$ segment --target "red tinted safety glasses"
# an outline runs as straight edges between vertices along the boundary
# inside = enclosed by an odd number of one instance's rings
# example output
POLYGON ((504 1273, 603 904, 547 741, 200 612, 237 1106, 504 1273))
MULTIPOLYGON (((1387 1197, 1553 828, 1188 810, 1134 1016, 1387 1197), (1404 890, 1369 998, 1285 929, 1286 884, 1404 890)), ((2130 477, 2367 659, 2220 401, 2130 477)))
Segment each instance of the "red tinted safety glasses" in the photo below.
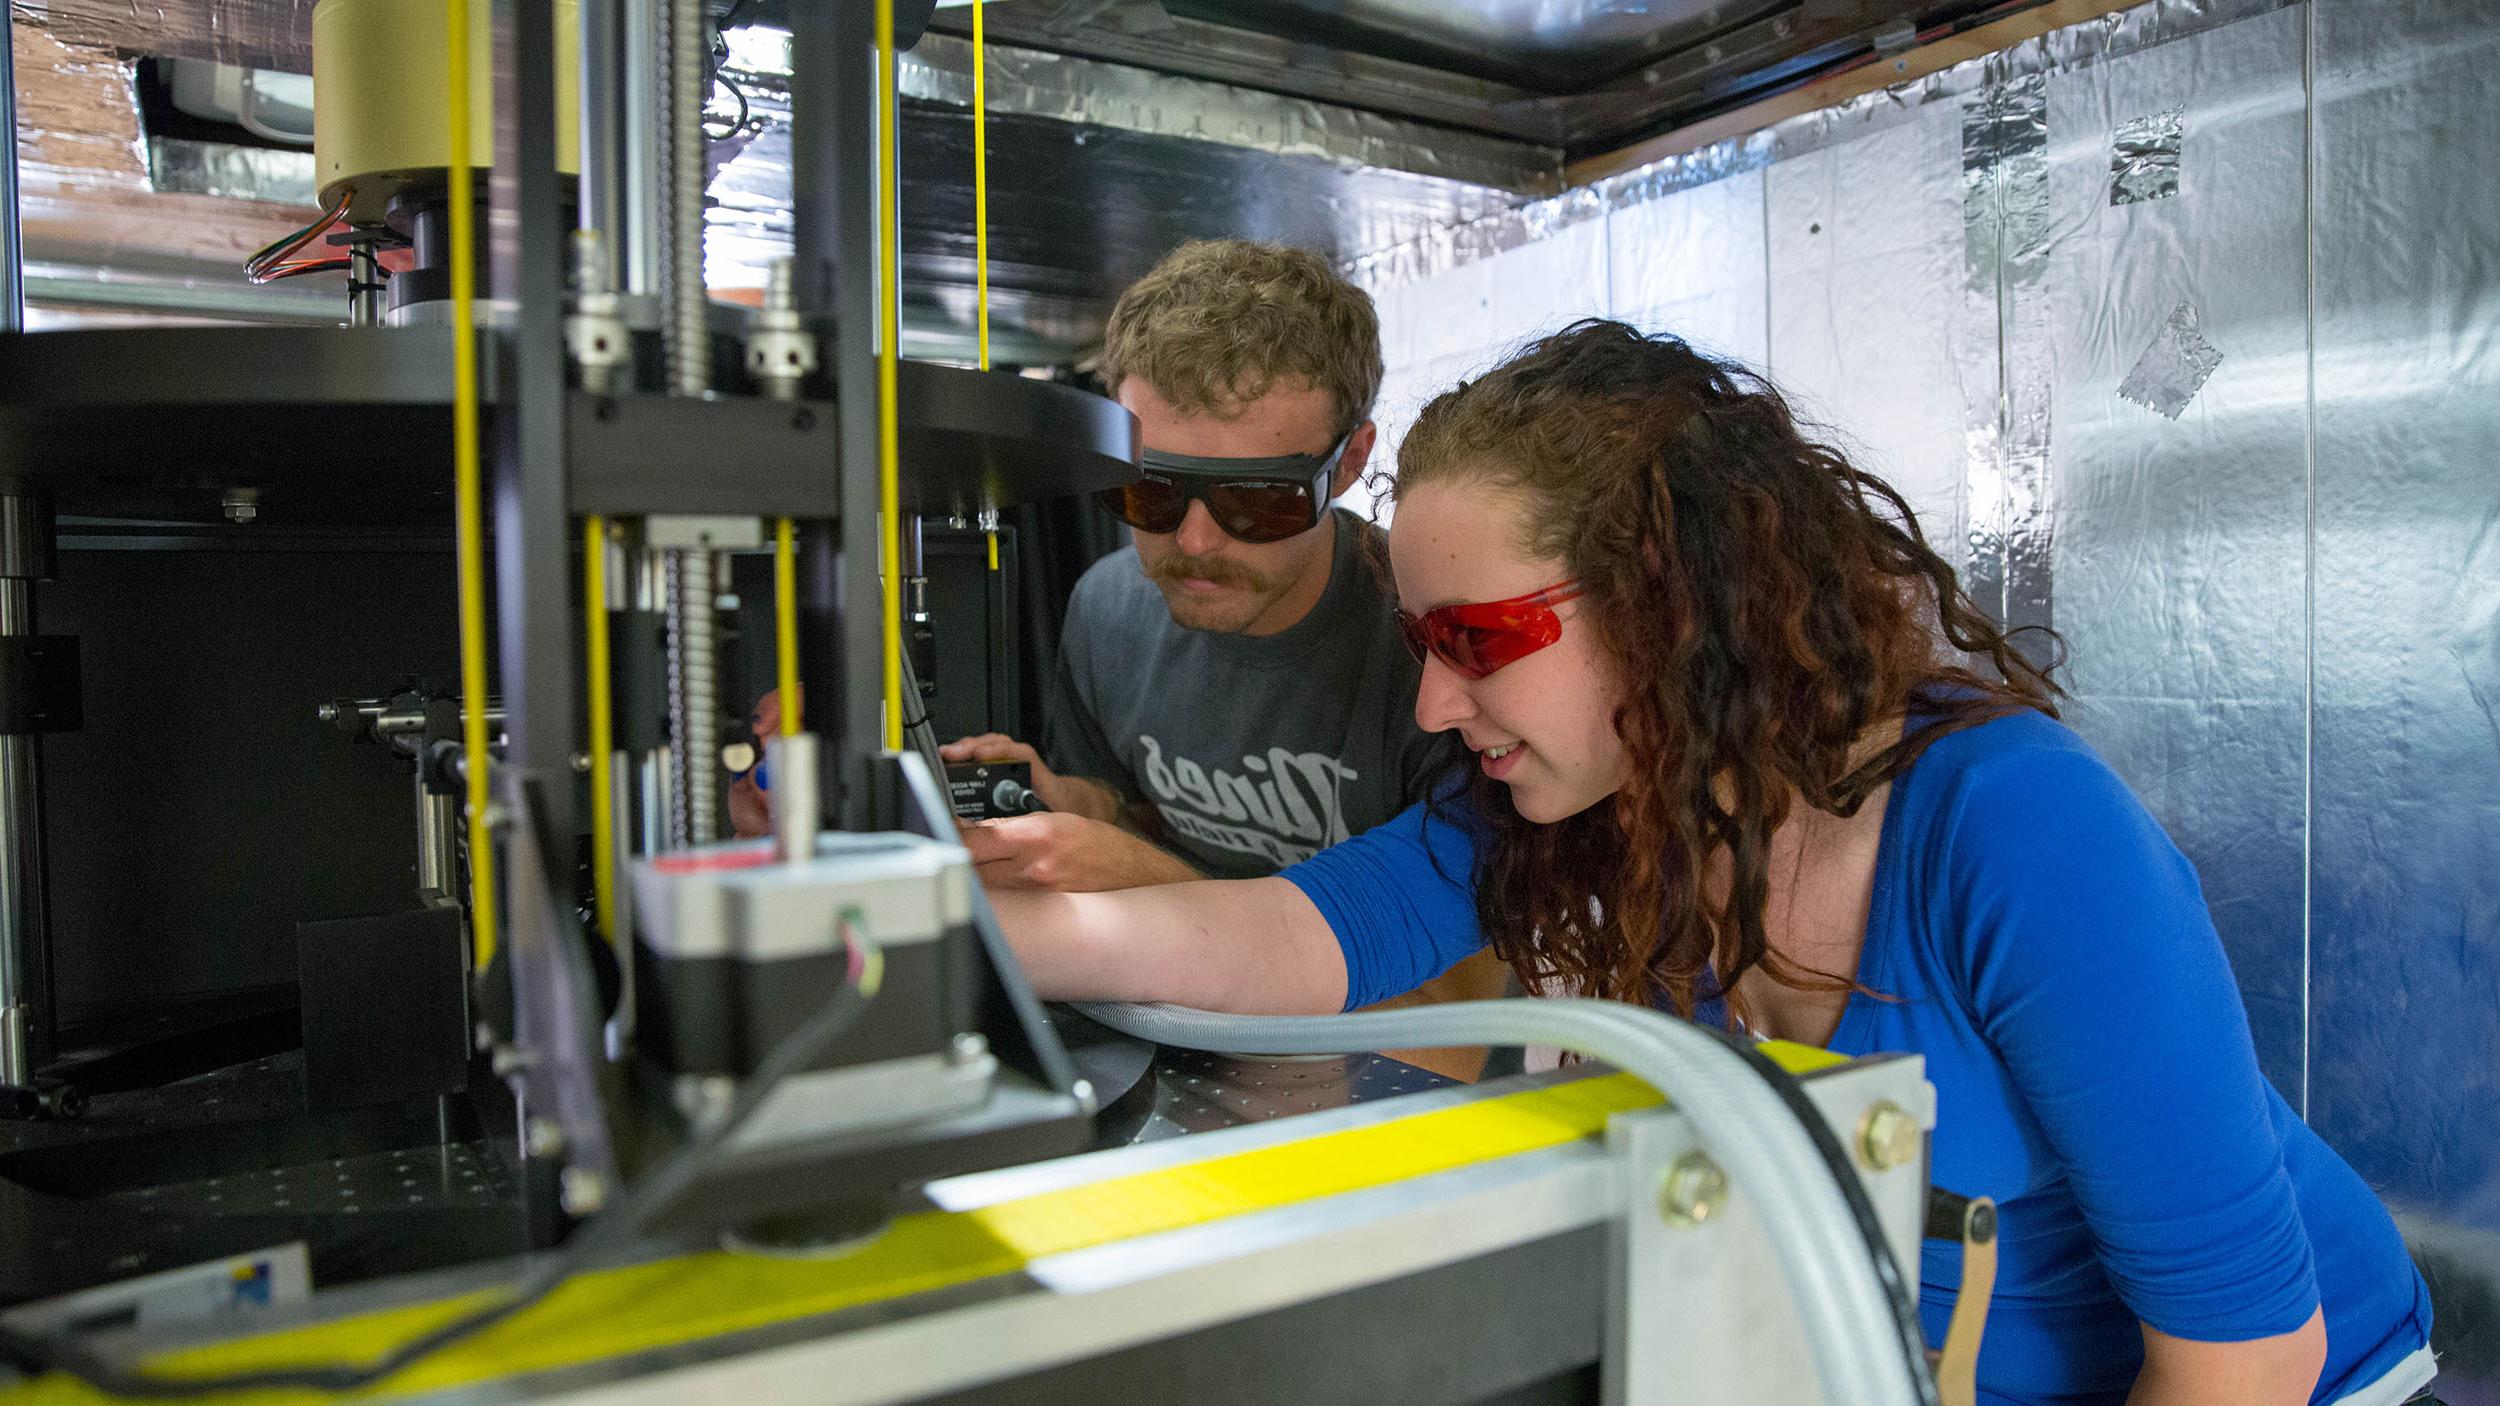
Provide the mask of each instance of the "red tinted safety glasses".
POLYGON ((1098 492, 1097 502, 1133 529, 1165 535, 1179 530, 1192 500, 1203 502, 1219 529, 1241 542, 1257 544, 1281 541, 1317 527, 1329 499, 1329 481, 1348 444, 1343 438, 1326 456, 1292 455, 1257 458, 1205 458, 1147 450, 1142 454, 1143 477, 1131 484, 1098 492))
POLYGON ((1563 624, 1551 607, 1582 596, 1584 588, 1577 580, 1562 582, 1535 592, 1503 600, 1440 606, 1417 617, 1398 610, 1397 619, 1406 643, 1420 663, 1429 652, 1464 677, 1478 680, 1557 641, 1563 624))

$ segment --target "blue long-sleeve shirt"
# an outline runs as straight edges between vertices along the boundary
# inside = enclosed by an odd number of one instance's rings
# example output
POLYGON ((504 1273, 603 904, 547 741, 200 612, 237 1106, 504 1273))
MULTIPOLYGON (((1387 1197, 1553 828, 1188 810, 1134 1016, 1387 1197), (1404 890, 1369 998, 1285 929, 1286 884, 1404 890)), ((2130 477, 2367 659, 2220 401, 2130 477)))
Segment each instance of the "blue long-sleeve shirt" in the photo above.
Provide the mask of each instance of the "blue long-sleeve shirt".
MULTIPOLYGON (((2257 1069, 2246 1016, 2191 867, 2131 792, 2079 737, 2046 716, 2024 712, 1941 737, 1890 787, 1857 981, 1878 995, 1852 995, 1829 1047, 1841 1053, 1920 1052, 1939 1098, 1932 1179, 1951 1191, 1996 1197, 2000 1212, 1999 1272, 1978 1375, 1986 1403, 2118 1403, 2142 1365, 2138 1320, 2177 1338, 2233 1342, 2294 1331, 2323 1304, 2330 1349, 2314 1402, 2369 1384, 2427 1342, 2431 1306, 2392 1221, 2367 1187, 2290 1109, 2257 1069)), ((1317 904, 1345 950, 1349 1009, 1408 990, 1482 945, 1470 886, 1477 832, 1418 809, 1283 872, 1317 904)), ((1921 1266, 1923 1316, 1931 1344, 1939 1343, 1961 1272, 1959 1247, 1930 1241, 1921 1266)))

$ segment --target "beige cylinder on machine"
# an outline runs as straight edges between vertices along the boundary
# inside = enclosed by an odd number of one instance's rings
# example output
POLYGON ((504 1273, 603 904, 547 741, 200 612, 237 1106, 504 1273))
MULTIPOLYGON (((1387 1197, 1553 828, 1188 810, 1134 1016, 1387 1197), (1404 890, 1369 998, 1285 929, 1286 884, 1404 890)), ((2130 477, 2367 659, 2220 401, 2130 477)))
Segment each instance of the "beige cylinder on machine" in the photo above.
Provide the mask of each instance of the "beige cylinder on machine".
MULTIPOLYGON (((317 0, 312 17, 316 172, 325 206, 344 192, 352 196, 346 218, 355 224, 382 224, 389 199, 410 186, 441 185, 450 162, 447 6, 434 0, 317 0)), ((567 174, 579 170, 579 0, 555 0, 558 167, 567 174)), ((482 171, 494 161, 492 98, 493 81, 491 0, 471 0, 471 163, 482 171)))

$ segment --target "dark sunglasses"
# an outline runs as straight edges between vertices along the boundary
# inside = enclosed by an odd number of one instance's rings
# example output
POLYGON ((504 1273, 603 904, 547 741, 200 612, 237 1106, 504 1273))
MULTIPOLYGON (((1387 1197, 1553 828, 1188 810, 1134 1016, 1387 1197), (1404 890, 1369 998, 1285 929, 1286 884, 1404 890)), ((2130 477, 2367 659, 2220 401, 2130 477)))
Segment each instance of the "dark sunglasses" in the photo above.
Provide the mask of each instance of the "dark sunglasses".
POLYGON ((1557 641, 1563 624, 1551 607, 1583 595, 1585 587, 1573 579, 1528 594, 1497 601, 1445 605, 1412 617, 1401 610, 1395 614, 1406 644, 1420 663, 1430 653, 1465 678, 1480 679, 1557 641))
POLYGON ((1136 530, 1159 534, 1178 531, 1193 500, 1204 503, 1217 526, 1232 538, 1252 544, 1276 542, 1315 528, 1329 501, 1328 484, 1346 449, 1350 434, 1324 456, 1294 455, 1253 458, 1206 458, 1145 450, 1141 457, 1143 475, 1137 482, 1097 493, 1097 501, 1110 513, 1136 530))

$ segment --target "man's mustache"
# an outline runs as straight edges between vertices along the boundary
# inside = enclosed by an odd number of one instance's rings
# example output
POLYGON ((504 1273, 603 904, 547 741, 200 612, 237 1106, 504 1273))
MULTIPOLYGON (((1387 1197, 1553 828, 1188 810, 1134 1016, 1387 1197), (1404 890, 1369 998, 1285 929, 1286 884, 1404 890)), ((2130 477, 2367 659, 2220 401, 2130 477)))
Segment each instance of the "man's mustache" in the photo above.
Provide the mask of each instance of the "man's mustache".
POLYGON ((1156 563, 1150 575, 1159 583, 1177 584, 1188 579, 1201 579, 1220 586, 1234 587, 1256 591, 1267 589, 1267 583, 1263 576, 1235 562, 1223 559, 1174 554, 1156 563))

